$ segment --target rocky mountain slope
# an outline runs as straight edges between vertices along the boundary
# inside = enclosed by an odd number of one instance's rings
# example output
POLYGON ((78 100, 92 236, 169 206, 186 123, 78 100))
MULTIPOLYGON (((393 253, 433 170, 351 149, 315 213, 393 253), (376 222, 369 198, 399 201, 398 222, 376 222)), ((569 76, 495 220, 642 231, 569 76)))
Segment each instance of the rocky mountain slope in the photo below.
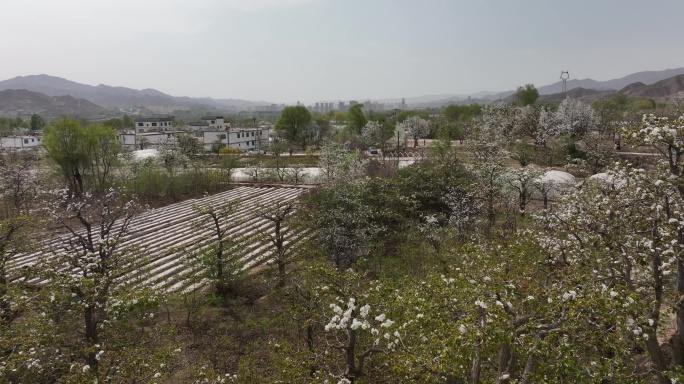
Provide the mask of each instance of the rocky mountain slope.
POLYGON ((9 89, 0 91, 0 114, 14 114, 18 113, 25 114, 31 114, 36 113, 46 117, 73 116, 77 116, 88 117, 106 114, 106 109, 87 100, 77 98, 70 96, 49 96, 43 93, 30 91, 23 89, 9 89))
POLYGON ((43 75, 20 76, 0 82, 0 90, 15 89, 23 89, 43 93, 49 96, 71 96, 88 100, 93 103, 105 107, 112 107, 117 108, 139 106, 195 106, 204 105, 219 108, 232 107, 238 110, 245 109, 259 105, 267 105, 271 103, 261 101, 255 102, 246 100, 179 97, 169 95, 154 89, 147 89, 139 90, 123 87, 115 87, 102 84, 94 86, 79 83, 53 76, 43 75))

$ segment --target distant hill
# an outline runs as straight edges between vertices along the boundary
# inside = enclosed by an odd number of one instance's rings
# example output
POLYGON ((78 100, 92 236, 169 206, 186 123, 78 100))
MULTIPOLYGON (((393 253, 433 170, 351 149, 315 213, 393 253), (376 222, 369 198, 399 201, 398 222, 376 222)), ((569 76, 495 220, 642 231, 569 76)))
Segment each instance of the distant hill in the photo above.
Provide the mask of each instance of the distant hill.
MULTIPOLYGON (((668 69, 660 71, 645 71, 632 74, 616 79, 604 81, 598 81, 591 79, 568 79, 566 88, 569 92, 576 88, 580 88, 601 91, 607 91, 611 90, 614 92, 623 88, 631 84, 639 82, 648 85, 653 84, 659 81, 675 76, 684 74, 684 68, 678 68, 674 69, 668 69)), ((560 94, 562 89, 562 80, 552 84, 538 87, 540 95, 547 95, 560 94)), ((508 91, 494 95, 493 99, 505 99, 516 91, 508 91)))
POLYGON ((0 114, 14 114, 18 113, 29 114, 37 113, 45 117, 74 116, 88 117, 93 116, 102 115, 106 113, 106 109, 87 100, 77 98, 70 96, 49 96, 42 93, 29 91, 24 89, 10 89, 0 91, 0 114))
POLYGON ((255 102, 237 99, 221 99, 203 98, 175 97, 153 89, 138 90, 124 87, 115 87, 102 84, 95 86, 82 84, 61 78, 42 74, 42 75, 19 76, 12 79, 0 81, 0 90, 15 89, 23 89, 43 93, 49 96, 71 96, 84 99, 101 106, 118 108, 140 106, 195 106, 204 105, 219 108, 233 107, 237 110, 241 110, 256 106, 272 104, 264 101, 255 102))
POLYGON ((676 76, 662 80, 650 85, 645 84, 641 82, 632 84, 629 85, 620 90, 620 93, 627 95, 628 97, 641 98, 661 98, 673 96, 680 94, 684 91, 684 74, 676 76))
MULTIPOLYGON (((567 96, 571 98, 576 99, 588 104, 600 99, 608 99, 618 94, 622 94, 630 98, 657 98, 684 97, 684 74, 665 79, 652 84, 646 84, 639 82, 628 84, 618 91, 614 90, 599 90, 580 88, 574 88, 567 92, 567 96)), ((559 101, 567 97, 563 92, 553 94, 541 95, 539 101, 559 101)), ((501 101, 511 102, 515 100, 515 95, 511 95, 501 101)))

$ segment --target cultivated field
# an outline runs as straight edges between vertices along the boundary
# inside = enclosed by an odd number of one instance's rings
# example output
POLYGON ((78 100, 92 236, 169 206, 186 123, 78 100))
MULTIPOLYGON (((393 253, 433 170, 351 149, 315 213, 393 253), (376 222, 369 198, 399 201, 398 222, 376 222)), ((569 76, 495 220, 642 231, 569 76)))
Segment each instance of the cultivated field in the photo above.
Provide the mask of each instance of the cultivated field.
MULTIPOLYGON (((299 188, 257 187, 241 186, 229 191, 197 199, 188 200, 161 208, 149 210, 134 218, 129 227, 131 233, 126 236, 120 247, 136 251, 143 260, 142 266, 122 268, 126 272, 117 277, 118 283, 148 286, 167 292, 193 290, 203 283, 196 278, 200 272, 198 263, 188 263, 189 255, 196 253, 216 241, 216 232, 213 224, 196 225, 201 216, 193 207, 210 205, 217 209, 225 206, 234 201, 239 201, 237 208, 227 219, 222 220, 221 225, 228 228, 227 235, 233 241, 241 245, 230 252, 236 252, 244 263, 243 269, 250 270, 264 263, 272 253, 272 245, 265 236, 273 232, 273 222, 259 216, 259 210, 273 203, 291 201, 298 198, 307 189, 299 188)), ((10 271, 29 266, 39 266, 54 257, 51 249, 58 249, 65 237, 55 236, 40 244, 37 252, 15 255, 10 264, 10 271)), ((292 246, 301 238, 302 234, 286 235, 288 246, 292 246)), ((29 282, 38 284, 47 283, 37 278, 29 282)))

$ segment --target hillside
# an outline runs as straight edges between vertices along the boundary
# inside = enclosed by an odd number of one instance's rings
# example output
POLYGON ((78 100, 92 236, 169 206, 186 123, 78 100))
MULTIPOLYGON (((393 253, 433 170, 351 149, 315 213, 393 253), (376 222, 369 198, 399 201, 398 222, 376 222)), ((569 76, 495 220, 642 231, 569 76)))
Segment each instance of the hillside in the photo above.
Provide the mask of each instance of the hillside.
POLYGON ((638 98, 658 98, 669 97, 681 94, 684 90, 684 74, 659 81, 654 84, 649 85, 641 83, 637 83, 631 84, 620 90, 620 93, 622 93, 629 97, 638 98))
POLYGON ((154 89, 147 89, 139 90, 123 87, 118 87, 101 84, 96 86, 87 85, 61 78, 42 74, 42 75, 19 76, 8 80, 0 81, 0 90, 15 89, 23 89, 43 93, 49 96, 72 96, 85 99, 100 106, 118 108, 138 106, 164 106, 168 107, 181 106, 208 106, 218 108, 232 107, 239 110, 261 105, 267 105, 272 103, 261 101, 256 102, 237 99, 222 99, 179 97, 169 95, 154 89))
POLYGON ((93 116, 105 114, 108 110, 87 100, 77 98, 70 96, 49 96, 42 93, 30 91, 23 89, 10 89, 0 91, 0 113, 11 114, 19 113, 28 114, 36 113, 47 117, 70 116, 93 116))
MULTIPOLYGON (((650 85, 665 79, 684 74, 684 68, 678 68, 674 69, 668 69, 660 71, 647 71, 639 72, 625 76, 621 78, 604 81, 599 81, 591 79, 571 79, 567 81, 567 90, 569 92, 576 88, 600 91, 608 91, 612 90, 614 92, 634 83, 642 83, 646 85, 650 85)), ((536 87, 541 95, 549 95, 560 94, 562 89, 562 82, 559 81, 552 84, 536 87)), ((504 99, 515 93, 515 91, 507 91, 492 96, 492 100, 499 99, 504 99)))

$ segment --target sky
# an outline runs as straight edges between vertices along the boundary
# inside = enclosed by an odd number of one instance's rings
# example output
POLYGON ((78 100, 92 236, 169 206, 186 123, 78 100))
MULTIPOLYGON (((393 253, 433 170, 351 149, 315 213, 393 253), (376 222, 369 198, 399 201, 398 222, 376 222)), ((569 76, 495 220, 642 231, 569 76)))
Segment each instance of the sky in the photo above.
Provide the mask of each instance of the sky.
POLYGON ((371 100, 444 94, 467 94, 482 91, 507 91, 529 83, 541 86, 558 82, 561 71, 569 71, 570 79, 610 80, 641 71, 684 67, 684 29, 681 24, 684 0, 575 0, 571 1, 535 0, 191 0, 0 0, 0 80, 21 76, 47 74, 90 85, 102 84, 140 89, 153 88, 174 96, 229 98, 284 103, 328 101, 371 100))

